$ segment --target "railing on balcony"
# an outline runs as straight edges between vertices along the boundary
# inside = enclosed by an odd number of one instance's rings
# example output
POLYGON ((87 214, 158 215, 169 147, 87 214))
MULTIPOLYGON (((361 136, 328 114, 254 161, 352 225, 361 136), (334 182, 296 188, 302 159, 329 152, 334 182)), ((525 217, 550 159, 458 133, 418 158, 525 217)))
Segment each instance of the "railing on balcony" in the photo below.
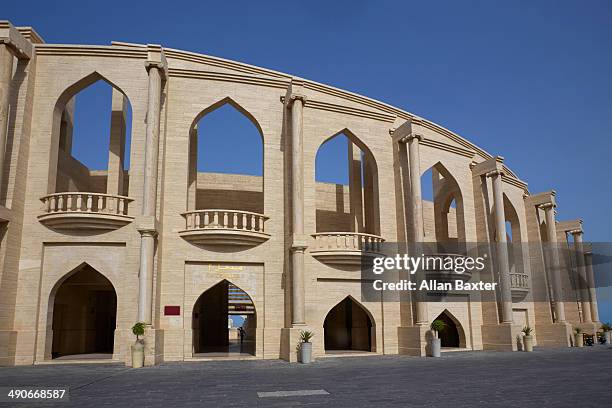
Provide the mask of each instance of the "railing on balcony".
POLYGON ((524 289, 529 289, 528 275, 524 274, 512 273, 510 275, 510 280, 511 288, 524 289))
POLYGON ((326 263, 339 264, 357 264, 361 262, 361 257, 368 254, 379 253, 384 239, 381 237, 373 234, 349 232, 323 232, 312 235, 315 241, 310 253, 315 257, 326 263))
POLYGON ((529 291, 529 282, 528 275, 519 273, 510 273, 510 280, 511 294, 513 301, 517 302, 523 300, 526 296, 529 291))
POLYGON ((38 217, 41 222, 50 227, 61 229, 116 229, 132 221, 133 217, 128 216, 128 206, 132 199, 124 196, 85 192, 64 192, 47 195, 41 198, 43 205, 43 214, 38 217))
POLYGON ((269 235, 265 231, 265 223, 269 218, 262 214, 252 212, 237 210, 211 209, 204 209, 202 210, 189 211, 181 215, 185 218, 185 229, 179 233, 183 237, 191 242, 203 244, 219 244, 252 245, 260 243, 268 239, 269 235))

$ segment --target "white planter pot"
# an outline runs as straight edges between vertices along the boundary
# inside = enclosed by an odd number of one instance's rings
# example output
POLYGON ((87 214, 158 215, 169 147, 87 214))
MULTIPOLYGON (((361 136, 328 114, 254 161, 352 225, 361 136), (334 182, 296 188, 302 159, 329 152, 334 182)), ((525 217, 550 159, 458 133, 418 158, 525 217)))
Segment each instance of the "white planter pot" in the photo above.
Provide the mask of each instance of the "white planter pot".
POLYGON ((529 335, 525 335, 527 336, 523 336, 523 350, 527 352, 532 352, 533 350, 533 336, 529 335))
POLYGON ((140 342, 137 342, 131 346, 132 362, 132 367, 135 368, 139 368, 143 367, 144 363, 144 344, 140 342))
POLYGON ((574 337, 575 342, 574 343, 575 347, 583 347, 584 345, 583 333, 579 333, 581 334, 575 334, 574 337))
POLYGON ((300 345, 300 362, 304 364, 308 364, 312 362, 312 343, 308 342, 302 342, 300 345))
POLYGON ((441 355, 441 339, 439 338, 433 338, 429 340, 429 354, 427 354, 431 357, 440 357, 441 355))

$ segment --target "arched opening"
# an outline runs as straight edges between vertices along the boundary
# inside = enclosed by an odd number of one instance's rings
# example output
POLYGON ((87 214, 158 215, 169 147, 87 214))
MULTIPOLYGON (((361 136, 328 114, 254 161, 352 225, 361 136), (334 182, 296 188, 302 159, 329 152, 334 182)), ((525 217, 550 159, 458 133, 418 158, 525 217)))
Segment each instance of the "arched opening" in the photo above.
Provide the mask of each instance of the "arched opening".
POLYGON ((524 274, 523 261, 523 254, 521 242, 521 230, 519 218, 516 209, 506 195, 504 193, 504 207, 506 230, 506 237, 508 244, 508 253, 510 273, 517 274, 524 274))
POLYGON ((445 324, 445 328, 441 331, 438 334, 441 341, 441 347, 446 348, 466 348, 465 337, 462 326, 451 313, 445 310, 434 320, 442 320, 445 324))
POLYGON ((58 134, 55 140, 58 144, 55 183, 51 187, 55 193, 66 192, 83 192, 124 196, 128 196, 129 184, 130 147, 132 114, 130 102, 124 93, 98 74, 94 73, 66 90, 59 99, 55 108, 54 129, 58 134))
POLYGON ((114 343, 114 335, 116 326, 117 300, 115 289, 109 280, 89 265, 85 264, 63 281, 51 295, 52 305, 52 344, 51 357, 55 359, 84 358, 112 358, 114 343))
POLYGON ((331 309, 327 315, 324 322, 324 346, 326 353, 344 353, 356 351, 375 351, 375 329, 373 321, 367 311, 350 297, 347 297, 331 309))
POLYGON ((466 240, 463 201, 463 197, 458 182, 442 164, 438 162, 423 173, 421 183, 422 187, 424 230, 425 241, 435 243, 436 251, 442 253, 464 253, 465 249, 464 244, 466 240))
POLYGON ((211 209, 235 210, 252 212, 260 214, 264 214, 263 171, 263 134, 259 125, 252 115, 230 98, 225 98, 206 109, 197 116, 190 130, 189 166, 187 207, 189 211, 211 209))
POLYGON ((377 165, 371 152, 355 135, 346 129, 333 136, 322 144, 316 153, 315 166, 316 205, 316 232, 353 232, 379 235, 378 188, 377 165))
POLYGON ((257 322, 255 306, 249 295, 241 289, 225 279, 206 291, 199 297, 194 306, 192 319, 193 349, 194 355, 218 356, 245 355, 255 355, 256 335, 257 322))

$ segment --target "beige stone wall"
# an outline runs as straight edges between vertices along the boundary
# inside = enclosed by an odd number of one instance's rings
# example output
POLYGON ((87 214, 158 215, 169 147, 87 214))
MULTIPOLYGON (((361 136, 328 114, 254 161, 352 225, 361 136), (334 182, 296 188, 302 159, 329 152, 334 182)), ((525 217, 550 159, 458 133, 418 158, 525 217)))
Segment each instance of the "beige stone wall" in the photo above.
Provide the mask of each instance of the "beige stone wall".
MULTIPOLYGON (((327 312, 348 296, 366 310, 372 322, 373 352, 392 355, 400 350, 399 329, 413 326, 413 305, 409 298, 399 302, 361 302, 360 274, 357 267, 332 265, 315 256, 313 233, 328 231, 354 231, 348 186, 315 182, 315 161, 318 148, 328 139, 342 132, 371 159, 372 180, 367 180, 366 222, 373 234, 391 242, 406 242, 412 234, 404 143, 399 145, 389 133, 406 123, 423 136, 420 146, 420 172, 433 167, 457 184, 458 205, 441 221, 440 203, 423 202, 425 240, 434 242, 442 224, 448 224, 449 239, 469 243, 494 241, 491 182, 472 171, 474 164, 493 159, 488 153, 450 131, 407 112, 352 93, 258 67, 171 49, 163 49, 169 70, 162 85, 156 219, 142 218, 148 79, 145 67, 148 47, 138 45, 84 46, 39 44, 30 60, 20 59, 14 69, 10 102, 16 115, 10 120, 8 137, 12 147, 6 161, 0 197, 0 216, 4 227, 0 249, 0 364, 29 364, 50 359, 52 299, 55 289, 80 265, 86 263, 110 280, 117 294, 117 323, 113 359, 129 362, 130 328, 137 318, 138 284, 141 236, 139 230, 154 229, 156 233, 153 285, 153 320, 147 335, 147 362, 192 359, 191 315, 199 294, 222 280, 227 279, 248 293, 257 308, 256 358, 281 358, 283 343, 295 338, 282 336, 291 326, 292 283, 291 246, 296 239, 305 241, 304 275, 306 326, 315 332, 314 354, 324 354, 323 325, 327 312), (108 171, 90 171, 59 148, 62 113, 77 92, 97 80, 106 80, 129 100, 132 110, 130 173, 125 175, 121 193, 131 198, 126 226, 105 230, 72 231, 46 227, 38 218, 45 212, 40 198, 57 191, 107 192, 108 171), (196 195, 190 194, 190 139, 196 119, 227 102, 245 114, 261 132, 264 156, 262 177, 205 173, 197 174, 196 195), (266 215, 265 238, 260 244, 247 246, 194 244, 181 236, 188 226, 182 214, 192 209, 244 210, 266 215), (291 219, 290 117, 282 98, 299 90, 307 99, 303 112, 304 237, 293 237, 291 219), (164 306, 181 306, 180 316, 165 316, 164 306)), ((477 296, 458 302, 437 302, 426 306, 429 320, 446 310, 462 327, 467 348, 483 349, 483 327, 495 327, 499 321, 496 299, 477 296)), ((541 240, 537 218, 525 204, 526 186, 506 167, 503 188, 518 227, 512 236, 522 242, 541 240)), ((540 253, 524 253, 519 267, 538 291, 547 286, 540 253)), ((532 325, 552 323, 546 309, 526 300, 514 305, 517 317, 532 325)), ((568 321, 577 322, 577 312, 568 304, 568 321)), ((450 181, 441 191, 449 191, 450 181)))

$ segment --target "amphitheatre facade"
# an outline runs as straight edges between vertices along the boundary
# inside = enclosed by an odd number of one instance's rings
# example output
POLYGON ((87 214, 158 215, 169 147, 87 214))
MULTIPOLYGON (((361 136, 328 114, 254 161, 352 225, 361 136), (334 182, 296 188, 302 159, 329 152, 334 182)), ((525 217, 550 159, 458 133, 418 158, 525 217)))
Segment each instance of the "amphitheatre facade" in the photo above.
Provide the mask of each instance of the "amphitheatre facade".
POLYGON ((315 356, 361 353, 425 355, 428 324, 442 318, 449 328, 442 347, 476 350, 517 350, 516 338, 525 324, 535 328, 535 343, 543 348, 571 346, 573 327, 592 333, 599 328, 595 290, 585 290, 575 299, 563 298, 572 285, 566 270, 573 270, 593 289, 589 247, 582 242, 582 222, 555 220, 555 191, 533 193, 503 161, 456 134, 419 116, 360 95, 290 75, 229 60, 158 46, 114 42, 107 46, 48 44, 30 27, 16 27, 4 20, 0 24, 0 182, 0 365, 18 365, 40 363, 72 356, 130 362, 131 328, 136 321, 146 322, 146 363, 228 357, 295 360, 300 330, 312 330, 315 356), (411 295, 398 301, 362 301, 360 260, 383 242, 469 243, 508 243, 521 247, 521 256, 502 254, 491 260, 496 292, 489 298, 467 295, 459 301, 426 302, 411 295), (198 172, 198 123, 217 109, 229 105, 247 118, 262 137, 262 176, 198 172), (91 170, 71 154, 75 95, 100 80, 112 86, 109 144, 107 170, 91 170), (316 152, 326 141, 339 136, 347 138, 348 186, 315 181, 316 152), (238 350, 228 328, 228 316, 241 315, 245 334, 238 350), (422 198, 423 183, 431 183, 432 200, 422 198), (129 169, 125 169, 125 151, 129 150, 129 169), (131 129, 125 124, 129 104, 131 129), (556 250, 545 254, 547 243, 556 250))

